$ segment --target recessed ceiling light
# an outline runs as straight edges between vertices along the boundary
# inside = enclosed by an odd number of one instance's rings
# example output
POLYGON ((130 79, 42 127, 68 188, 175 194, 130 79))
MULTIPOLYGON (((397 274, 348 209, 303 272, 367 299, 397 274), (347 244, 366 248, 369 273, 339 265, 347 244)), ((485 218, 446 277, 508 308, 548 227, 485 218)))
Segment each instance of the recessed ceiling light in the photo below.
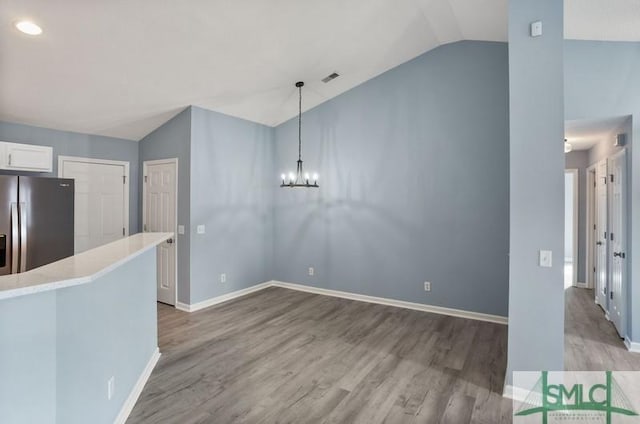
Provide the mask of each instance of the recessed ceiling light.
POLYGON ((24 21, 19 21, 15 23, 15 27, 20 31, 26 34, 31 35, 39 35, 43 32, 41 27, 31 21, 23 20, 24 21))

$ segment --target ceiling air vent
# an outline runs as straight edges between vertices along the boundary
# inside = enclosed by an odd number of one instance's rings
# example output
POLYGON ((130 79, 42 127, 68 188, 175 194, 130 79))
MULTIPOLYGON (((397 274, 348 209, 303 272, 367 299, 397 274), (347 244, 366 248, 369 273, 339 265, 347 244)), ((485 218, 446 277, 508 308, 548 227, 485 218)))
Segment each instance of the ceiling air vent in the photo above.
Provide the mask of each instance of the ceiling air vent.
POLYGON ((322 82, 327 83, 340 76, 338 75, 340 74, 333 72, 335 73, 333 73, 322 79, 322 82))

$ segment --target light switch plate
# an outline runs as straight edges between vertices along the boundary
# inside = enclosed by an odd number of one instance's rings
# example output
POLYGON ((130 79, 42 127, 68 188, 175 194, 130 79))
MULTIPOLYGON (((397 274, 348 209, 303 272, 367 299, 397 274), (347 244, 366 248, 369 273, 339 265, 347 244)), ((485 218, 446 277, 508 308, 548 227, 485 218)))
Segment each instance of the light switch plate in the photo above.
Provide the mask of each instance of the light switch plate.
POLYGON ((539 266, 542 267, 552 267, 552 251, 550 250, 540 250, 539 253, 539 266))
POLYGON ((197 234, 205 234, 205 225, 198 225, 197 228, 197 234))
POLYGON ((178 234, 182 235, 185 234, 185 226, 183 225, 178 225, 177 232, 178 230, 178 234))
POLYGON ((532 22, 530 26, 530 33, 531 37, 538 37, 542 35, 542 21, 535 21, 537 22, 532 22))

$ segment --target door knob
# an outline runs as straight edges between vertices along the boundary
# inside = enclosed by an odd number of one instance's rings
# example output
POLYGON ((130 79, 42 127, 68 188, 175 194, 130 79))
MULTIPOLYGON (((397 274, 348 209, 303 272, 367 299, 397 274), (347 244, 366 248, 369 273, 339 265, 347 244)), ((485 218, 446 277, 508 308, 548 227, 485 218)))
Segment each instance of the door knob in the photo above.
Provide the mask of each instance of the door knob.
POLYGON ((173 240, 174 239, 171 238, 167 239, 167 243, 170 244, 174 243, 173 242, 173 240))
POLYGON ((597 240, 596 245, 600 246, 604 243, 602 241, 598 241, 597 240))
POLYGON ((614 252, 613 255, 615 257, 620 257, 622 259, 626 258, 625 257, 625 253, 623 252, 614 252))

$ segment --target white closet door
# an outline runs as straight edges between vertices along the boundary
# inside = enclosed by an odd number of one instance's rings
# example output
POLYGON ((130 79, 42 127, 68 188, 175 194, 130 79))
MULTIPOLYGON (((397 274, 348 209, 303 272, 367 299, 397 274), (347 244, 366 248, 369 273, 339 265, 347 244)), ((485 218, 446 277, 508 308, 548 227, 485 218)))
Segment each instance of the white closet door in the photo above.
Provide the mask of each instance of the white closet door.
POLYGON ((607 188, 606 181, 608 177, 607 172, 607 161, 603 160, 597 164, 596 179, 596 222, 595 255, 596 259, 595 263, 596 273, 596 301, 602 307, 605 312, 608 312, 608 286, 607 282, 608 278, 607 255, 608 241, 607 228, 608 224, 607 219, 607 188))
POLYGON ((620 336, 625 337, 625 304, 627 300, 626 281, 626 230, 626 155, 624 150, 609 160, 610 184, 610 255, 610 284, 609 315, 620 336))
POLYGON ((116 240, 125 236, 127 232, 127 226, 128 214, 126 198, 128 194, 126 177, 127 173, 125 165, 92 162, 72 159, 66 159, 61 162, 62 169, 59 174, 64 178, 71 178, 75 180, 75 208, 74 213, 75 253, 79 253, 116 240))
MULTIPOLYGON (((143 218, 144 231, 153 232, 175 232, 177 226, 176 215, 177 165, 174 161, 161 162, 145 162, 144 167, 145 172, 144 181, 144 212, 143 218)), ((171 238, 157 247, 157 294, 159 302, 175 305, 176 297, 176 238, 171 238)))

